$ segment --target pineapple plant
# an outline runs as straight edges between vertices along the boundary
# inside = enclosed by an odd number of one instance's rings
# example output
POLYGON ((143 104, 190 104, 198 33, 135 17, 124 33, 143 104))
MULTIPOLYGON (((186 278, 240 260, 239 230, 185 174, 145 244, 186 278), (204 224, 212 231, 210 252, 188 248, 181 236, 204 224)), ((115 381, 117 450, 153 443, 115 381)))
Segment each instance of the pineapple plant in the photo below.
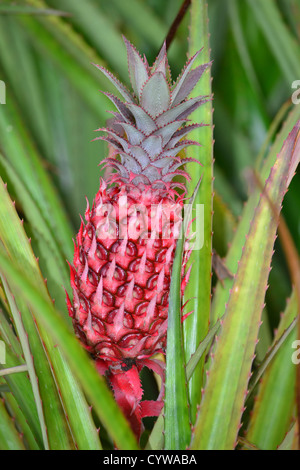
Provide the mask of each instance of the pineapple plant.
POLYGON ((112 459, 114 449, 193 452, 205 449, 299 449, 299 216, 299 199, 300 111, 297 79, 300 75, 299 38, 297 20, 299 2, 227 1, 186 0, 174 22, 174 2, 37 0, 7 1, 0 9, 0 449, 109 450, 112 459), (190 234, 197 228, 197 203, 203 226, 203 243, 197 251, 179 235, 186 207, 192 220, 190 234), (85 212, 85 194, 90 202, 80 226, 79 215, 85 212), (176 32, 178 22, 189 5, 189 11, 176 32), (141 56, 122 34, 148 56, 141 56), (177 80, 173 84, 168 61, 177 80), (112 113, 107 125, 107 109, 112 113), (103 165, 96 175, 98 161, 103 165))
MULTIPOLYGON (((180 152, 197 143, 190 140, 184 140, 184 136, 202 124, 185 124, 191 113, 206 101, 206 97, 187 98, 199 80, 209 64, 193 67, 200 50, 188 61, 176 82, 172 86, 165 42, 151 68, 128 40, 124 38, 128 59, 128 66, 133 93, 131 94, 119 80, 102 67, 98 67, 113 83, 126 102, 111 94, 106 94, 118 109, 107 128, 98 129, 108 134, 97 138, 108 142, 114 154, 103 160, 103 164, 114 169, 107 181, 101 181, 99 190, 91 208, 88 206, 85 214, 86 224, 82 221, 75 245, 74 262, 70 265, 73 302, 67 297, 68 308, 78 338, 96 361, 99 372, 107 375, 114 391, 116 399, 128 417, 137 436, 141 434, 141 418, 148 415, 158 415, 163 405, 161 395, 157 403, 141 402, 142 392, 138 373, 144 365, 158 371, 163 375, 163 362, 149 360, 154 354, 165 353, 170 282, 177 239, 180 233, 181 215, 186 190, 183 182, 174 181, 177 176, 190 177, 181 167, 193 159, 180 156, 180 152)), ((187 283, 188 271, 182 277, 182 285, 187 283)))

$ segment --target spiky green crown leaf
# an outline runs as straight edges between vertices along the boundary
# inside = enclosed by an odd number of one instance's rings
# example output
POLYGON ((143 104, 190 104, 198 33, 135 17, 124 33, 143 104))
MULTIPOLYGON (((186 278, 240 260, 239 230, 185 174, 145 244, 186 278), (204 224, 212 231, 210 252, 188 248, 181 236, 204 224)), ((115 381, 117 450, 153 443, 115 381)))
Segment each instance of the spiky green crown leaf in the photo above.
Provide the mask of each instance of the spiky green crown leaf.
POLYGON ((179 169, 184 164, 193 160, 188 158, 182 158, 178 157, 179 152, 191 145, 199 145, 196 141, 182 140, 185 135, 195 128, 204 124, 185 125, 187 118, 194 110, 207 101, 210 97, 204 96, 188 99, 190 93, 200 79, 203 73, 210 64, 205 64, 191 69, 201 50, 197 52, 186 64, 176 82, 172 84, 165 42, 151 68, 148 63, 146 57, 142 58, 138 51, 127 39, 123 37, 127 51, 129 76, 133 91, 132 93, 112 74, 101 66, 96 65, 109 79, 126 102, 109 93, 104 93, 118 109, 110 123, 110 127, 97 129, 106 132, 105 136, 95 138, 107 141, 116 151, 121 160, 109 157, 103 161, 104 165, 113 167, 117 172, 114 179, 139 185, 140 183, 157 187, 167 184, 178 185, 172 182, 173 178, 179 174, 189 178, 187 173, 179 169))

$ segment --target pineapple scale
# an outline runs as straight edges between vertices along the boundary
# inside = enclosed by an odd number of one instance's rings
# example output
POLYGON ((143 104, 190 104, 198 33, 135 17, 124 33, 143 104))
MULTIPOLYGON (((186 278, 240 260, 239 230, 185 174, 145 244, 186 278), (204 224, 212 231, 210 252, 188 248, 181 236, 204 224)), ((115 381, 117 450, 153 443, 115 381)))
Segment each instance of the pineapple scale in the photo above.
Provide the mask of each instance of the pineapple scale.
POLYGON ((71 266, 71 283, 73 291, 73 304, 68 300, 69 312, 72 317, 75 331, 80 340, 95 359, 102 359, 110 362, 123 361, 127 359, 143 359, 165 350, 167 325, 169 284, 176 244, 176 238, 181 222, 182 199, 175 200, 175 191, 158 189, 154 190, 150 187, 143 187, 142 191, 138 188, 120 183, 117 187, 108 186, 102 182, 92 208, 86 210, 86 223, 82 224, 76 240, 73 266, 71 266), (127 209, 123 212, 125 200, 127 209))

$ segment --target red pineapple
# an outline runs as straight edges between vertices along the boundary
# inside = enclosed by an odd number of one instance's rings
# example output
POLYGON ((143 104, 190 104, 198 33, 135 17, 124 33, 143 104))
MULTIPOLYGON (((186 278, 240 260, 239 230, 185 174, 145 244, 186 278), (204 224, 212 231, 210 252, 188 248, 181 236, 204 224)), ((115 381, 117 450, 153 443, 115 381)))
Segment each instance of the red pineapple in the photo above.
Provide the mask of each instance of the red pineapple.
POLYGON ((185 135, 202 124, 186 124, 187 117, 199 106, 206 101, 205 97, 186 99, 209 64, 191 68, 199 52, 188 61, 177 81, 172 86, 165 44, 151 68, 132 45, 124 38, 128 56, 129 73, 133 91, 132 95, 109 71, 97 66, 110 80, 124 98, 125 102, 110 94, 106 94, 117 108, 109 128, 97 129, 106 132, 106 136, 97 137, 108 142, 115 156, 106 158, 103 163, 116 171, 108 178, 107 182, 101 181, 99 190, 91 208, 87 207, 85 215, 86 223, 82 222, 75 245, 74 260, 71 268, 71 285, 73 292, 73 302, 67 297, 68 310, 72 318, 76 335, 95 360, 99 372, 107 377, 113 389, 115 397, 137 437, 142 434, 142 417, 158 415, 162 407, 163 386, 156 402, 143 400, 139 372, 145 366, 160 374, 163 379, 163 363, 150 358, 155 354, 165 352, 167 327, 169 289, 174 255, 181 222, 181 216, 185 186, 174 181, 175 175, 190 176, 179 167, 192 159, 178 157, 181 151, 196 142, 182 139, 185 135))

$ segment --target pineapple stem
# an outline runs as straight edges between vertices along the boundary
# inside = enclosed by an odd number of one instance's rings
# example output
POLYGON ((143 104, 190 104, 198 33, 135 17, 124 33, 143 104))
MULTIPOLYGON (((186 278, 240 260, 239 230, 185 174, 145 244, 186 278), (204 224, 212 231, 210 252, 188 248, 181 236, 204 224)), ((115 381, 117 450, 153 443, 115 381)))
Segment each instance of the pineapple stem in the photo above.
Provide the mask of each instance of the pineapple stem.
POLYGON ((168 50, 174 38, 178 28, 182 21, 191 3, 191 0, 184 0, 184 1, 179 11, 170 28, 165 40, 166 44, 166 50, 168 50))

